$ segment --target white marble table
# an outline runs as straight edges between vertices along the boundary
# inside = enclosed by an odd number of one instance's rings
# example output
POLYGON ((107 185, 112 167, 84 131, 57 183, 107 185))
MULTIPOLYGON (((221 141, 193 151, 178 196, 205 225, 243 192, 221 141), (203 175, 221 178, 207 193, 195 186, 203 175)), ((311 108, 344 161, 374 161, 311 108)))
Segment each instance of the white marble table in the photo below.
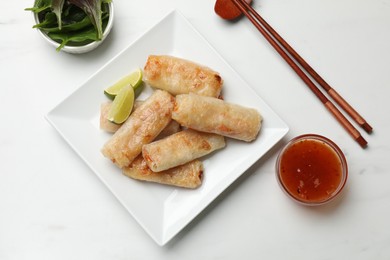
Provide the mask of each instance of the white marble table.
POLYGON ((24 11, 33 1, 3 1, 0 10, 0 82, 1 90, 0 121, 0 259, 278 259, 390 259, 390 116, 390 87, 390 0, 313 0, 309 1, 255 0, 254 6, 268 21, 318 72, 364 115, 374 128, 373 134, 364 136, 369 143, 368 149, 361 149, 339 125, 294 73, 246 19, 228 24, 213 13, 214 2, 206 0, 192 1, 182 0, 116 1, 116 18, 114 28, 106 42, 96 50, 88 54, 79 56, 56 52, 31 28, 33 21, 31 14, 24 11), (75 90, 93 73, 173 9, 179 10, 210 43, 281 117, 291 127, 287 136, 257 162, 196 218, 164 247, 158 246, 146 233, 44 118, 47 112, 75 90), (321 207, 309 208, 296 205, 283 194, 277 184, 274 173, 275 160, 280 147, 293 137, 304 133, 315 133, 327 136, 338 144, 346 155, 349 165, 349 179, 343 194, 336 202, 321 207))

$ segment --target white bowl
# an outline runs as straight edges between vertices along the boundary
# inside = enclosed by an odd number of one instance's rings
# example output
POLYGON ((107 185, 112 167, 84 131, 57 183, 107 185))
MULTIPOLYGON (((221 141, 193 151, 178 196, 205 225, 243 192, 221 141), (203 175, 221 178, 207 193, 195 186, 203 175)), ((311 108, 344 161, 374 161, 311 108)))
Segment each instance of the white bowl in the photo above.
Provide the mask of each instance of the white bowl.
MULTIPOLYGON (((101 40, 92 42, 85 45, 77 46, 72 46, 66 45, 60 50, 69 53, 76 54, 80 54, 92 51, 93 50, 99 46, 106 38, 110 32, 113 26, 114 18, 114 7, 113 2, 108 3, 109 11, 109 17, 107 25, 103 33, 103 36, 101 40)), ((38 29, 38 31, 47 42, 56 48, 60 46, 60 44, 49 37, 46 32, 43 31, 38 29)), ((40 23, 37 13, 34 13, 34 17, 36 24, 40 23)))

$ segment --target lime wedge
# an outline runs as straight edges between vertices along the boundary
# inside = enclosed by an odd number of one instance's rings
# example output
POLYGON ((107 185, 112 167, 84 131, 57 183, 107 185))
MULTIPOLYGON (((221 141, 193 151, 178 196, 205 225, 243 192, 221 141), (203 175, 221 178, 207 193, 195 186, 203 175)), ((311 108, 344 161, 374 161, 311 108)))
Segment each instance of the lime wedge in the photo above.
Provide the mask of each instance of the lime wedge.
POLYGON ((124 122, 129 116, 132 110, 134 102, 134 90, 131 85, 126 85, 128 86, 123 87, 116 96, 113 102, 112 103, 110 110, 107 117, 109 121, 114 122, 112 123, 120 124, 124 122))
POLYGON ((139 67, 138 69, 126 76, 122 78, 114 84, 106 89, 105 88, 104 92, 110 99, 114 99, 115 97, 120 91, 123 87, 130 85, 132 86, 134 90, 135 90, 141 86, 142 80, 142 75, 143 77, 142 71, 139 67))

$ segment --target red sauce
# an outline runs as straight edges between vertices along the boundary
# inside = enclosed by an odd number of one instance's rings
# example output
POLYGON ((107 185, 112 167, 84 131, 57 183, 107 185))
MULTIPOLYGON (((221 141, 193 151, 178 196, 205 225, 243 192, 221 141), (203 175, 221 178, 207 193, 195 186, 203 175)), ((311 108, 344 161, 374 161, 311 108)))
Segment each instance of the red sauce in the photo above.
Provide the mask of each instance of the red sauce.
POLYGON ((325 201, 337 193, 341 183, 346 178, 343 178, 343 166, 340 155, 336 153, 330 145, 321 140, 311 139, 301 139, 290 145, 284 150, 279 159, 279 175, 280 181, 288 193, 296 199, 303 202, 321 202, 325 201))

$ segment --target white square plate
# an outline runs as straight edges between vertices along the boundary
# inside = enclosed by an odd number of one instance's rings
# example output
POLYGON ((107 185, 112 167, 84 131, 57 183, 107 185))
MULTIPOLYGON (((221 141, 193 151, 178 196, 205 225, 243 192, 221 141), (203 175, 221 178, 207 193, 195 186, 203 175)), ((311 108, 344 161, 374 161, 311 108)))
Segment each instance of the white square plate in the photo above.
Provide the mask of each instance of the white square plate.
MULTIPOLYGON (((245 171, 260 158, 288 132, 288 127, 254 91, 223 59, 180 13, 173 11, 131 45, 119 54, 93 75, 79 88, 51 111, 47 115, 48 120, 78 154, 88 165, 153 239, 160 245, 164 245, 183 228, 245 171), (264 119, 260 134, 256 141, 249 143, 227 139, 227 147, 203 159, 205 171, 202 186, 194 190, 190 190, 136 181, 123 175, 120 170, 101 154, 100 150, 104 143, 109 139, 110 135, 99 129, 99 114, 100 104, 107 100, 103 92, 106 87, 112 84, 125 75, 139 67, 143 67, 149 54, 164 54, 173 55, 194 61, 207 66, 219 72, 224 80, 223 95, 226 101, 256 108, 262 115, 264 119)), ((146 88, 140 97, 149 95, 151 90, 146 88)))

